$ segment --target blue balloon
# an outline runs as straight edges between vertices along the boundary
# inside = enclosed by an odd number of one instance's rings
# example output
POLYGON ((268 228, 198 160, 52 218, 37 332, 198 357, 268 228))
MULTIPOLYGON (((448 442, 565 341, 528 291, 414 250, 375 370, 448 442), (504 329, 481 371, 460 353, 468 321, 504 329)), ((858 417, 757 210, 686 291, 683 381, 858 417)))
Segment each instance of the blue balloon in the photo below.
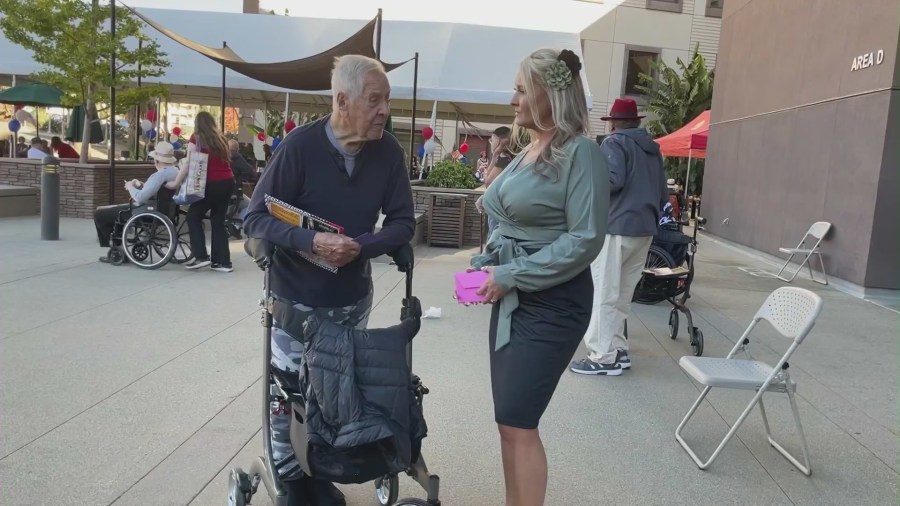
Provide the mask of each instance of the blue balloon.
POLYGON ((181 148, 181 144, 179 141, 175 141, 177 142, 173 143, 173 147, 176 151, 177 150, 181 148))
POLYGON ((280 137, 276 137, 273 139, 271 147, 273 151, 279 146, 282 140, 283 139, 279 136, 280 137))
POLYGON ((149 139, 154 139, 156 136, 156 130, 151 128, 145 132, 146 137, 149 139))
POLYGON ((14 133, 20 130, 21 125, 19 121, 15 119, 13 119, 8 123, 8 127, 9 131, 14 133))
POLYGON ((420 158, 424 157, 425 152, 424 149, 424 145, 420 145, 417 149, 416 156, 420 158))

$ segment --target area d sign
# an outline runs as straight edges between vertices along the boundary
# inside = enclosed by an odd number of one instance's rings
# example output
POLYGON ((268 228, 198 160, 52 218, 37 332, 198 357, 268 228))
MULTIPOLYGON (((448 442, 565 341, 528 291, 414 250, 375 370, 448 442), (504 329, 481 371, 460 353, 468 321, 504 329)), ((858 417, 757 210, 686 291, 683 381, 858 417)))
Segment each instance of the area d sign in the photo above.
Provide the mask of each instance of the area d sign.
POLYGON ((851 71, 855 71, 882 64, 884 59, 884 51, 880 49, 878 51, 866 53, 853 58, 851 67, 851 71))

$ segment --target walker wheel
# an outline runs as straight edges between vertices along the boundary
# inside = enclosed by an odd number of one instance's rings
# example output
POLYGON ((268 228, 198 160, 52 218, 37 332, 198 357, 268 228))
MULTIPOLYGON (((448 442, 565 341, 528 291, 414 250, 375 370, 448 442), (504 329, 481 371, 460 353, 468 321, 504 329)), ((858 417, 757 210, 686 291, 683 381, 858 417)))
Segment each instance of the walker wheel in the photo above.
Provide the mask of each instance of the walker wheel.
POLYGON ((702 331, 694 326, 693 331, 691 338, 691 345, 695 356, 701 356, 703 352, 704 346, 704 340, 702 331))
POLYGON ((674 340, 677 336, 679 328, 679 315, 677 309, 673 308, 670 313, 669 320, 669 337, 674 340))
POLYGON ((245 506, 250 503, 252 496, 252 489, 250 480, 248 476, 240 467, 232 468, 229 478, 228 495, 228 506, 245 506))
MULTIPOLYGON (((387 475, 375 481, 376 490, 375 491, 376 498, 381 506, 390 506, 395 505, 399 494, 399 480, 397 475, 387 475)), ((416 503, 404 503, 412 505, 416 503)))
POLYGON ((123 251, 116 247, 112 247, 114 248, 110 248, 107 254, 107 258, 110 264, 118 266, 123 264, 125 260, 125 255, 123 251))

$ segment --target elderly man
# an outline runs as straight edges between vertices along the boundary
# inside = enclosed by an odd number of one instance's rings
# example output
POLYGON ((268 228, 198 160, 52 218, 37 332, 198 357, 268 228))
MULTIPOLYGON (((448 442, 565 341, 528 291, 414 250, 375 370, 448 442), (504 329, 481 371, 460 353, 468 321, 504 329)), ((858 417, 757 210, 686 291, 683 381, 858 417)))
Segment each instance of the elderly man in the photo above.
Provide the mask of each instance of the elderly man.
POLYGON ((660 213, 667 200, 668 192, 660 147, 640 125, 642 117, 638 115, 636 102, 631 99, 616 99, 609 115, 600 119, 609 122, 611 133, 601 143, 601 151, 606 157, 609 169, 611 195, 608 216, 608 227, 603 249, 591 266, 595 289, 591 322, 584 337, 590 356, 571 363, 571 370, 578 374, 617 376, 631 367, 627 341, 624 335, 624 325, 630 311, 633 294, 640 277, 653 237, 657 233, 660 213))
MULTIPOLYGON (((390 87, 384 68, 378 61, 357 54, 337 58, 332 74, 333 111, 329 116, 294 129, 278 147, 256 186, 244 224, 244 231, 249 237, 264 239, 286 250, 314 255, 338 268, 334 273, 296 255, 278 254, 270 271, 270 288, 277 298, 290 301, 301 311, 360 328, 366 326, 373 299, 370 259, 393 251, 412 240, 415 225, 413 201, 402 148, 395 137, 383 131, 390 112, 390 87), (266 203, 267 195, 343 227, 343 233, 320 232, 287 224, 270 215, 266 203), (381 211, 386 215, 380 233, 372 234, 381 211)), ((289 428, 291 415, 272 415, 273 454, 280 475, 288 487, 291 504, 344 505, 343 495, 331 484, 303 476, 290 445, 289 428)), ((276 375, 296 381, 301 365, 303 346, 274 321, 271 364, 276 375)))

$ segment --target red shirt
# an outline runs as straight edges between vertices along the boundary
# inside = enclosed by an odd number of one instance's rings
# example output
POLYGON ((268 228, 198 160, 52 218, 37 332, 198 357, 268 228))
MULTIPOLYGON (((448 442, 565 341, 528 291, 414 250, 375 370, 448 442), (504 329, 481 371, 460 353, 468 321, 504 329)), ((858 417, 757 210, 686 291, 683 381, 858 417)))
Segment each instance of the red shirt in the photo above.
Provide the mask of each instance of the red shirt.
MULTIPOLYGON (((200 146, 200 151, 209 155, 207 170, 207 181, 220 181, 234 178, 234 177, 229 160, 225 160, 214 154, 211 154, 207 148, 200 146)), ((194 143, 196 146, 196 136, 192 134, 189 140, 190 143, 194 143)))
POLYGON ((73 158, 76 159, 80 158, 79 153, 70 145, 66 143, 60 143, 56 148, 57 153, 59 158, 64 159, 69 159, 73 158))

